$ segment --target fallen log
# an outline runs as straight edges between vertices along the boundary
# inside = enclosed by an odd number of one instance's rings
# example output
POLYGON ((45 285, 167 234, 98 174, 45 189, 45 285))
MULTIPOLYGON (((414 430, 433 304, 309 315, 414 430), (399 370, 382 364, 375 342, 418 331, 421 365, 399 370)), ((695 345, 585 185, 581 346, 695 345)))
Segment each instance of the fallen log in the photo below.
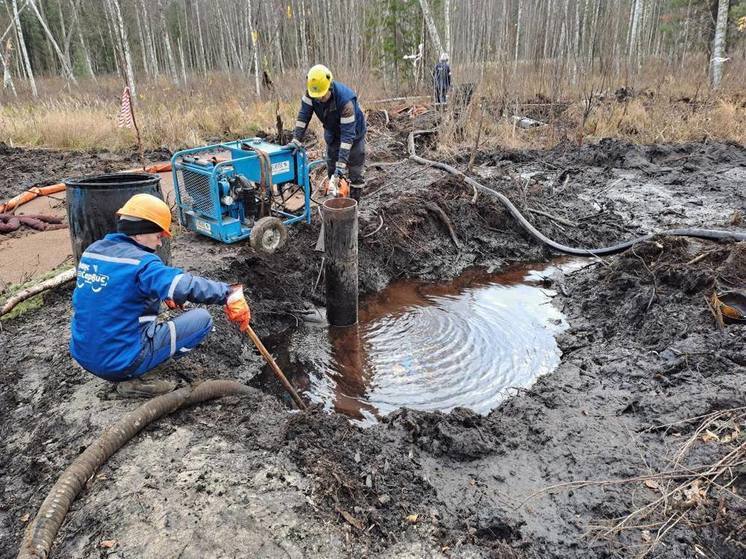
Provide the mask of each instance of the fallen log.
POLYGON ((368 101, 368 105, 380 103, 397 102, 405 101, 416 100, 430 99, 430 96, 411 96, 407 97, 397 97, 368 101))
POLYGON ((61 273, 54 277, 22 290, 7 300, 0 311, 0 317, 10 312, 15 307, 22 302, 38 294, 50 289, 63 285, 68 282, 73 280, 76 276, 76 269, 72 268, 61 273))

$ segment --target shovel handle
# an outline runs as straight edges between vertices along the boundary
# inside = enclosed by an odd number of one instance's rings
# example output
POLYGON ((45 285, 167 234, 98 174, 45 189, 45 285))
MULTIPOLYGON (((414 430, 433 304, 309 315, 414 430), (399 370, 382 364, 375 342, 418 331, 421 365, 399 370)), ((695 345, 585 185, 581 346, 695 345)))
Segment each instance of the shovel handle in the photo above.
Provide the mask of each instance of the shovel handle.
POLYGON ((247 328, 247 334, 269 365, 277 379, 281 382, 300 410, 306 410, 307 406, 302 400, 287 379, 271 355, 267 350, 259 338, 249 325, 247 328))

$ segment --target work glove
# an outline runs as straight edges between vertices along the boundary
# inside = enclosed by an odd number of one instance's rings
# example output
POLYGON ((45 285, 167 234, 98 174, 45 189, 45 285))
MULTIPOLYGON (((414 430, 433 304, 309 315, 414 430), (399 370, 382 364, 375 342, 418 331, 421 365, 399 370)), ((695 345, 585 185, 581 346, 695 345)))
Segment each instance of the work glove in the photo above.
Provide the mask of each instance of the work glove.
POLYGON ((337 172, 329 179, 328 195, 335 197, 349 197, 350 191, 349 181, 341 174, 337 172))
POLYGON ((283 145, 283 149, 291 150, 292 155, 296 155, 298 151, 304 149, 304 147, 300 140, 294 138, 291 142, 284 146, 283 145))
POLYGON ((337 197, 338 193, 341 176, 337 174, 335 174, 329 179, 328 194, 333 197, 337 197))
POLYGON ((243 286, 240 284, 235 284, 230 287, 230 290, 225 307, 225 312, 228 319, 233 322, 239 325, 241 332, 245 332, 248 328, 251 315, 249 307, 243 293, 243 286))
POLYGON ((164 301, 165 304, 168 309, 173 310, 184 310, 184 305, 182 304, 177 304, 174 300, 169 298, 164 301))

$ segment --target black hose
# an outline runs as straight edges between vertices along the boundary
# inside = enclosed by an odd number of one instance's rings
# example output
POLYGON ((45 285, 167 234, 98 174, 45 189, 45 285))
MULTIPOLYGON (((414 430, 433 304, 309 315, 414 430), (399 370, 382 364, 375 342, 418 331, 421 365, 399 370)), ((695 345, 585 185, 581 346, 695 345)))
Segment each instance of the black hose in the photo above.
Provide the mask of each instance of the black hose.
POLYGON ((746 233, 722 230, 691 228, 672 229, 645 235, 607 247, 590 249, 570 247, 552 240, 547 237, 533 226, 520 212, 507 197, 492 188, 485 186, 453 167, 444 163, 426 159, 416 155, 414 140, 415 136, 419 134, 436 132, 433 130, 415 130, 409 134, 408 143, 410 158, 415 162, 444 170, 453 175, 462 177, 467 184, 484 193, 496 197, 523 228, 527 232, 533 237, 556 251, 577 256, 599 256, 615 254, 626 250, 638 243, 646 241, 659 235, 694 237, 722 241, 746 241, 746 233))

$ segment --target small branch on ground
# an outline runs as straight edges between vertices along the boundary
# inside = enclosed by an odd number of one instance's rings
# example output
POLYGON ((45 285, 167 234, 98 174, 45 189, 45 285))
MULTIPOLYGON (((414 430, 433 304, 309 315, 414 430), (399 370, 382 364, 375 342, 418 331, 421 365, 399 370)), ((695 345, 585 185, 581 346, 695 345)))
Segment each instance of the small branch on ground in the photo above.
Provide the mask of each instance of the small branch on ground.
POLYGON ((430 202, 423 204, 427 209, 435 213, 447 228, 450 236, 455 246, 459 249, 461 248, 461 244, 456 234, 452 224, 450 220, 441 207, 435 203, 430 202))
POLYGON ((705 295, 704 298, 707 306, 714 318, 717 326, 720 331, 724 331, 725 326, 721 310, 719 305, 713 305, 710 299, 705 295))
POLYGON ((23 290, 8 299, 0 310, 0 317, 10 312, 15 307, 22 302, 42 292, 62 285, 73 280, 76 276, 76 269, 74 268, 61 273, 50 279, 37 284, 23 290))
POLYGON ((541 215, 550 219, 558 223, 563 224, 570 227, 577 227, 578 224, 574 222, 568 220, 541 210, 531 208, 527 208, 529 212, 534 214, 541 215))

